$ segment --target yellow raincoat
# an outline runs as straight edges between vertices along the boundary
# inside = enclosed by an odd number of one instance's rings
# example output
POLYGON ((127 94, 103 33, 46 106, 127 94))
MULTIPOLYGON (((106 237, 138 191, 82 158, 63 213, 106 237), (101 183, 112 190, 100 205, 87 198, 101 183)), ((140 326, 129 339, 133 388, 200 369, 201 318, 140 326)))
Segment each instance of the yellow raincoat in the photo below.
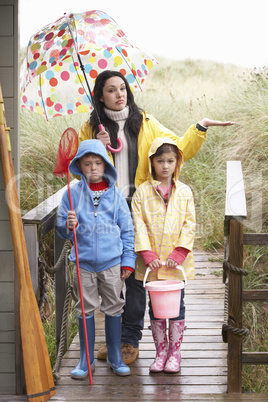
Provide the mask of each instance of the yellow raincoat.
MULTIPOLYGON (((138 137, 138 164, 135 179, 135 184, 136 188, 147 179, 149 167, 148 164, 148 153, 151 145, 154 139, 160 137, 167 137, 172 139, 183 152, 185 161, 193 157, 198 151, 206 137, 206 132, 197 130, 196 125, 192 125, 187 131, 182 138, 177 136, 161 124, 152 116, 144 112, 143 115, 143 119, 140 131, 138 137)), ((84 140, 92 138, 92 128, 87 120, 81 127, 79 133, 79 138, 80 142, 84 140)), ((112 154, 108 151, 109 158, 113 162, 112 154)))
MULTIPOLYGON (((139 186, 133 196, 132 203, 132 207, 135 232, 135 252, 150 250, 155 252, 161 261, 166 261, 171 252, 177 247, 182 247, 190 250, 185 260, 182 265, 188 279, 194 279, 195 274, 193 253, 192 253, 194 241, 196 223, 195 222, 195 211, 192 191, 189 187, 178 180, 179 173, 183 162, 183 156, 181 151, 177 167, 174 173, 174 182, 171 195, 169 199, 167 209, 164 201, 155 188, 161 183, 153 179, 149 159, 163 143, 170 143, 174 145, 174 142, 168 138, 158 138, 153 141, 148 155, 149 173, 149 179, 139 186)), ((148 277, 150 281, 161 279, 176 279, 183 280, 182 274, 179 270, 173 269, 168 269, 164 266, 158 271, 158 275, 154 272, 150 272, 148 277)), ((143 280, 146 268, 141 255, 139 255, 136 261, 135 278, 139 280, 143 280)))

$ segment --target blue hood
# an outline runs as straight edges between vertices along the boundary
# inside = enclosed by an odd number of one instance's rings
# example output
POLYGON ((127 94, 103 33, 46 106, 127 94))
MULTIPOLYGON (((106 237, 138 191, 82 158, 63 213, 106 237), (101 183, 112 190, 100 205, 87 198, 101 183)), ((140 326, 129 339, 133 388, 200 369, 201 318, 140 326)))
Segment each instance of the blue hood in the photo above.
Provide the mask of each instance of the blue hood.
POLYGON ((81 171, 76 164, 76 161, 88 153, 93 153, 100 156, 104 159, 106 163, 105 174, 105 178, 110 184, 115 184, 117 180, 117 173, 109 158, 105 147, 100 140, 91 139, 89 140, 85 140, 80 143, 78 150, 76 155, 72 161, 69 166, 70 171, 75 175, 83 176, 81 171))

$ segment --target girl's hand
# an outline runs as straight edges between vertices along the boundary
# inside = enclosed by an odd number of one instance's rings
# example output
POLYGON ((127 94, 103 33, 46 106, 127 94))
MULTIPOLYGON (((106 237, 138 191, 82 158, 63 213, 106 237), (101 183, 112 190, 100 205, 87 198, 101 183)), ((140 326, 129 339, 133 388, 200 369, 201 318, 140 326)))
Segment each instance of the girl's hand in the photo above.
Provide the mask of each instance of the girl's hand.
POLYGON ((166 267, 172 269, 172 268, 176 268, 178 264, 177 263, 177 262, 169 258, 168 258, 166 262, 166 267))
POLYGON ((111 142, 109 134, 104 130, 100 131, 96 136, 96 138, 102 142, 105 147, 108 145, 111 145, 111 142))
POLYGON ((124 269, 121 269, 121 280, 124 280, 128 279, 132 272, 128 270, 124 269))
POLYGON ((70 230, 74 229, 73 228, 73 226, 76 226, 78 222, 75 211, 68 211, 67 224, 67 228, 70 230))
POLYGON ((203 120, 199 122, 199 124, 205 127, 214 126, 229 126, 237 124, 236 122, 228 121, 223 122, 218 120, 213 120, 206 118, 203 119, 203 120))
POLYGON ((160 260, 158 259, 156 259, 154 260, 148 264, 149 267, 151 271, 153 271, 157 272, 162 266, 162 264, 160 260))

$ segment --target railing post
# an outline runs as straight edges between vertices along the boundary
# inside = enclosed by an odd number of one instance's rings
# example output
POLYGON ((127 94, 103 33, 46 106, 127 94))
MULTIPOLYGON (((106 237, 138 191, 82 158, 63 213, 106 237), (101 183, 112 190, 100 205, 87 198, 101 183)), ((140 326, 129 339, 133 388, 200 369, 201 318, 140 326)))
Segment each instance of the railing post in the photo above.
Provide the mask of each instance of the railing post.
MULTIPOLYGON (((228 335, 228 393, 242 393, 242 336, 229 332, 228 335)), ((228 324, 235 328, 242 329, 242 275, 230 270, 228 283, 229 289, 228 324)), ((230 222, 229 245, 229 263, 238 268, 243 268, 243 226, 242 222, 231 218, 230 222)))

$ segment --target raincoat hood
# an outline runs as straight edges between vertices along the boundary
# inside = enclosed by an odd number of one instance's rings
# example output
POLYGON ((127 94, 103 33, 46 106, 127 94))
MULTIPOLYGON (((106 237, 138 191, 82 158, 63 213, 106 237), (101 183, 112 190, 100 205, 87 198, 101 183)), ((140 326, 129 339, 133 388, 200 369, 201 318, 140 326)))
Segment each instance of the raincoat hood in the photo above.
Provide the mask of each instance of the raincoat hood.
POLYGON ((104 174, 104 178, 108 181, 110 185, 116 183, 117 179, 117 173, 108 155, 105 147, 100 140, 92 139, 86 140, 81 142, 78 149, 77 153, 74 158, 70 164, 69 168, 71 172, 75 175, 80 175, 78 176, 84 177, 81 171, 75 162, 84 156, 89 153, 92 153, 102 157, 106 163, 105 171, 104 174))
POLYGON ((164 144, 171 144, 176 146, 179 152, 179 157, 178 161, 177 166, 174 173, 174 180, 175 182, 178 178, 180 173, 180 171, 183 165, 183 153, 177 146, 175 142, 171 139, 167 137, 163 137, 165 138, 156 138, 152 143, 148 154, 149 162, 149 180, 153 181, 154 180, 152 173, 152 168, 151 161, 150 157, 155 154, 158 148, 164 144))

